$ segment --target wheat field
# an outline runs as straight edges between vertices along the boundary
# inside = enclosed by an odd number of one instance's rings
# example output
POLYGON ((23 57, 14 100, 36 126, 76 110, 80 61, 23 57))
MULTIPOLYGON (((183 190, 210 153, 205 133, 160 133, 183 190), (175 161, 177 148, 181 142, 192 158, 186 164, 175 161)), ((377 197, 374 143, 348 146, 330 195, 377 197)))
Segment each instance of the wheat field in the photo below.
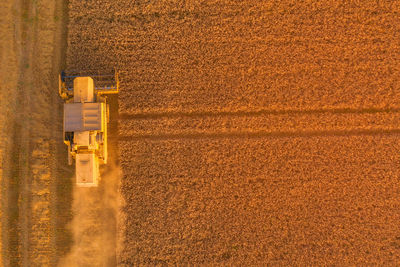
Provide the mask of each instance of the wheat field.
POLYGON ((118 134, 112 138, 118 140, 119 162, 121 170, 120 193, 123 199, 119 212, 117 262, 120 266, 145 265, 265 265, 392 265, 400 260, 400 230, 398 226, 400 197, 399 113, 400 109, 399 3, 395 1, 198 1, 152 1, 70 0, 69 5, 67 68, 107 70, 117 68, 121 73, 121 86, 118 98, 119 106, 118 134))

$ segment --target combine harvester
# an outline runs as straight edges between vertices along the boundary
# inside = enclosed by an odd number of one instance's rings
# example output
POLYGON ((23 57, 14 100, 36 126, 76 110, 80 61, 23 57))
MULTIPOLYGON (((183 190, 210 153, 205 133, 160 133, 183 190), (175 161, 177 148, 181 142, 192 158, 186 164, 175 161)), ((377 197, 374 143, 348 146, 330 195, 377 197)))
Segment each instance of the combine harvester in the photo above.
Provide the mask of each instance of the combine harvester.
POLYGON ((109 109, 106 94, 117 94, 119 90, 119 85, 118 72, 114 70, 114 73, 109 75, 78 72, 71 72, 67 73, 63 72, 59 75, 59 93, 64 101, 64 124, 63 128, 64 142, 68 147, 68 162, 70 166, 75 158, 76 174, 76 182, 77 186, 86 187, 97 187, 100 179, 99 164, 107 164, 107 125, 109 121, 109 109))

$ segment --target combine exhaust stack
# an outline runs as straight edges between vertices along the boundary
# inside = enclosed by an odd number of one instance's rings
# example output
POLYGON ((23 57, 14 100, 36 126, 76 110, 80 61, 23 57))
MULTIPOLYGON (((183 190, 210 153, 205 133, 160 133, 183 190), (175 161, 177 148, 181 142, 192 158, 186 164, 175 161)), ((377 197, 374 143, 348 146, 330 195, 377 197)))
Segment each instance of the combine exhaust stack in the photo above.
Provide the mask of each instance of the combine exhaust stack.
POLYGON ((64 100, 64 142, 68 147, 68 161, 71 166, 75 158, 76 174, 76 182, 77 186, 88 187, 93 187, 97 186, 100 179, 99 164, 107 164, 107 139, 108 107, 106 94, 113 94, 118 93, 119 88, 118 73, 116 72, 112 75, 102 75, 82 76, 83 74, 66 74, 64 71, 59 78, 59 91, 60 95, 64 100))

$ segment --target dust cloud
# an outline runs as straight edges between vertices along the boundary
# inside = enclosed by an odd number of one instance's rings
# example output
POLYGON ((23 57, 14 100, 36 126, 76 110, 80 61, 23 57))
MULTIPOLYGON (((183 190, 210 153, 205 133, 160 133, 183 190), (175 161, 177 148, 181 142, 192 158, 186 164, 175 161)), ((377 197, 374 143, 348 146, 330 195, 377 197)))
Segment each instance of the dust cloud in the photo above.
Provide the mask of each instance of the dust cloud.
POLYGON ((69 254, 65 258, 60 261, 60 266, 64 267, 79 266, 116 266, 117 230, 117 217, 119 204, 118 189, 121 170, 115 165, 103 167, 101 180, 98 188, 80 188, 75 186, 73 194, 73 219, 69 227, 73 235, 74 243, 69 254))

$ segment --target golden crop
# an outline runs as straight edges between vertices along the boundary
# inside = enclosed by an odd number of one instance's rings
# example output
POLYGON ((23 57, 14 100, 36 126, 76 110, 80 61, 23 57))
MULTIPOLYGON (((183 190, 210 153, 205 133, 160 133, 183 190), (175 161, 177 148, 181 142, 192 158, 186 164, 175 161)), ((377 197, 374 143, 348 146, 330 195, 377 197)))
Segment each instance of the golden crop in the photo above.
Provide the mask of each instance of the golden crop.
POLYGON ((108 70, 116 66, 121 72, 121 90, 119 96, 119 137, 120 163, 123 174, 120 188, 125 204, 120 213, 124 217, 123 244, 118 253, 118 261, 121 266, 166 264, 245 265, 344 265, 365 264, 386 265, 398 261, 400 238, 398 228, 400 196, 399 185, 399 110, 400 104, 398 18, 399 4, 380 1, 212 1, 86 1, 72 0, 69 5, 68 68, 108 70))

